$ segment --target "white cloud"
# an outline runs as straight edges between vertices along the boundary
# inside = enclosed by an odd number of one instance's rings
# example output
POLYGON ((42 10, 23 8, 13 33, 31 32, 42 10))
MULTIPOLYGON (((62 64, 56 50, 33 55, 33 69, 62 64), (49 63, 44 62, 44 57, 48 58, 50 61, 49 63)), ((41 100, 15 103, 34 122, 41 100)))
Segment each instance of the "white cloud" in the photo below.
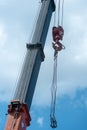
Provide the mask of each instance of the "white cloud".
POLYGON ((81 93, 79 98, 76 98, 76 95, 74 101, 75 102, 71 101, 73 102, 73 106, 77 108, 77 107, 84 108, 82 107, 87 107, 87 97, 84 93, 84 96, 83 93, 81 93))
POLYGON ((81 100, 82 104, 86 106, 87 108, 87 96, 85 94, 81 96, 81 100))
POLYGON ((41 126, 43 126, 43 117, 39 117, 37 120, 37 123, 41 126))
POLYGON ((4 46, 7 39, 7 36, 4 25, 0 23, 0 51, 3 46, 4 46))

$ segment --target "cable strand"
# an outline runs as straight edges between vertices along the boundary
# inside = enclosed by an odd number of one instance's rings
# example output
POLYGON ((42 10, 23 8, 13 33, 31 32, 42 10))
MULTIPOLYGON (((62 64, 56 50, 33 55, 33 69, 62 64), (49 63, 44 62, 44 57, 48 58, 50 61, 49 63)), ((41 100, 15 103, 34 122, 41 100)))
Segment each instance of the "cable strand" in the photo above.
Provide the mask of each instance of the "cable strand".
POLYGON ((61 24, 63 28, 63 24, 64 12, 64 0, 62 0, 62 12, 61 23, 61 24))
POLYGON ((58 25, 59 27, 60 19, 60 0, 59 0, 58 5, 58 25))
POLYGON ((51 97, 52 95, 51 104, 51 110, 50 114, 51 126, 52 128, 56 128, 57 126, 57 122, 55 116, 55 112, 56 100, 57 86, 57 54, 58 54, 57 52, 55 56, 54 54, 54 59, 53 72, 53 77, 51 89, 51 97))

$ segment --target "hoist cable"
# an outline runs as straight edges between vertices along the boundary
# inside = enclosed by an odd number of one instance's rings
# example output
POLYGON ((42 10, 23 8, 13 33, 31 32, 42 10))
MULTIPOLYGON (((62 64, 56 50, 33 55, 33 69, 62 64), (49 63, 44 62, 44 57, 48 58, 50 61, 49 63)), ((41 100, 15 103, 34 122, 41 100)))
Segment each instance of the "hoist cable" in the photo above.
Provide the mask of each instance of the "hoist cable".
POLYGON ((59 0, 58 5, 58 27, 60 23, 60 0, 59 0))
POLYGON ((65 48, 61 43, 60 40, 62 40, 64 32, 63 27, 62 29, 63 23, 63 12, 64 4, 64 0, 62 0, 62 3, 60 0, 56 0, 56 1, 58 8, 57 7, 54 15, 54 26, 52 31, 53 39, 54 42, 52 42, 52 45, 55 51, 54 52, 54 59, 53 72, 53 76, 51 90, 51 97, 52 95, 51 100, 51 107, 50 116, 51 126, 52 128, 56 128, 57 126, 57 122, 55 116, 56 102, 57 88, 57 62, 58 52, 65 48), (56 20, 56 14, 58 15, 57 19, 58 17, 57 21, 56 20), (57 23, 58 24, 56 28, 55 26, 56 22, 57 22, 57 23))
POLYGON ((57 122, 55 116, 55 111, 56 99, 57 85, 57 57, 58 53, 55 53, 54 57, 54 61, 53 72, 53 77, 51 89, 51 93, 52 97, 51 102, 51 109, 50 116, 51 126, 52 128, 56 128, 57 126, 57 122))
POLYGON ((58 3, 58 10, 56 7, 56 10, 54 14, 54 26, 56 23, 56 19, 57 9, 58 11, 58 15, 57 26, 59 26, 59 23, 62 27, 63 25, 63 19, 64 15, 63 17, 64 13, 64 0, 62 0, 62 3, 60 0, 56 0, 55 4, 57 5, 58 3), (60 10, 61 10, 61 11, 60 12, 60 10))
POLYGON ((57 0, 55 0, 55 7, 54 18, 54 26, 56 26, 56 6, 57 0))
POLYGON ((54 114, 55 112, 55 108, 56 98, 57 84, 57 57, 55 57, 54 62, 54 66, 53 79, 51 90, 52 96, 53 110, 54 114))
POLYGON ((54 13, 54 25, 55 27, 56 19, 56 10, 54 13))
POLYGON ((64 0, 62 0, 62 12, 61 23, 62 27, 63 27, 63 23, 64 11, 64 0))

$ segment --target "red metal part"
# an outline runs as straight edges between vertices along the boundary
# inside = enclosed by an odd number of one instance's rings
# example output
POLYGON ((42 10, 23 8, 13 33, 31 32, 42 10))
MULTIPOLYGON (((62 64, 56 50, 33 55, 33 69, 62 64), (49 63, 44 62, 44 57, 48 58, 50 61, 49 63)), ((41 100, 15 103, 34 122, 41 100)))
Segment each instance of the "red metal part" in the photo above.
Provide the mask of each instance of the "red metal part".
POLYGON ((52 31, 53 39, 55 42, 56 42, 63 39, 64 31, 62 27, 63 26, 59 26, 57 27, 53 27, 52 31))
POLYGON ((61 51, 63 49, 63 45, 59 42, 57 43, 52 43, 52 45, 55 51, 61 51))
POLYGON ((14 100, 16 101, 11 101, 11 103, 8 107, 8 118, 5 130, 26 130, 26 127, 30 125, 31 118, 28 110, 27 104, 23 103, 22 102, 21 104, 19 100, 14 100))
POLYGON ((63 39, 64 31, 62 27, 63 26, 59 26, 57 27, 53 27, 52 32, 53 39, 54 43, 52 43, 52 45, 55 51, 60 51, 65 48, 60 42, 61 41, 58 41, 63 39))

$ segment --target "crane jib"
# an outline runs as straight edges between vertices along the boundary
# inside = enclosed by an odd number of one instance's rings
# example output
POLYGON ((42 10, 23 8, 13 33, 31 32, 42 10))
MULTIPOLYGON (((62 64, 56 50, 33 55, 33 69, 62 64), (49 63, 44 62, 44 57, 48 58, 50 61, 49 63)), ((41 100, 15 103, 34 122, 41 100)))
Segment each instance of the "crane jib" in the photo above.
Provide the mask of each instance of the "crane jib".
POLYGON ((25 120, 22 120, 22 114, 28 119, 28 123, 30 120, 28 113, 26 116, 27 110, 27 109, 30 110, 31 105, 35 88, 38 75, 40 68, 41 63, 44 58, 44 54, 43 51, 47 35, 49 26, 50 24, 52 13, 54 10, 55 12, 55 7, 54 0, 43 0, 41 3, 41 7, 37 21, 35 27, 34 33, 32 39, 32 43, 31 41, 32 47, 30 44, 30 48, 29 46, 26 47, 29 47, 27 50, 26 56, 24 62, 20 76, 19 80, 18 81, 17 87, 13 98, 13 102, 8 106, 8 109, 11 108, 11 111, 14 113, 10 113, 10 111, 8 111, 8 115, 7 124, 5 130, 13 130, 12 128, 13 126, 14 130, 26 130, 26 128, 28 124, 26 122, 25 125, 27 125, 23 128, 21 127, 20 129, 20 124, 23 125, 23 122, 20 122, 25 120), (21 114, 20 107, 18 107, 22 105, 22 108, 23 114, 22 112, 21 114), (35 47, 37 43, 40 43, 39 47, 35 47), (8 123, 9 121, 10 125, 8 127, 8 123), (14 118, 14 114, 16 115, 14 118), (16 118, 19 117, 21 118, 16 118), (21 105, 19 105, 20 103, 21 105), (18 102, 15 102, 16 101, 18 102))

